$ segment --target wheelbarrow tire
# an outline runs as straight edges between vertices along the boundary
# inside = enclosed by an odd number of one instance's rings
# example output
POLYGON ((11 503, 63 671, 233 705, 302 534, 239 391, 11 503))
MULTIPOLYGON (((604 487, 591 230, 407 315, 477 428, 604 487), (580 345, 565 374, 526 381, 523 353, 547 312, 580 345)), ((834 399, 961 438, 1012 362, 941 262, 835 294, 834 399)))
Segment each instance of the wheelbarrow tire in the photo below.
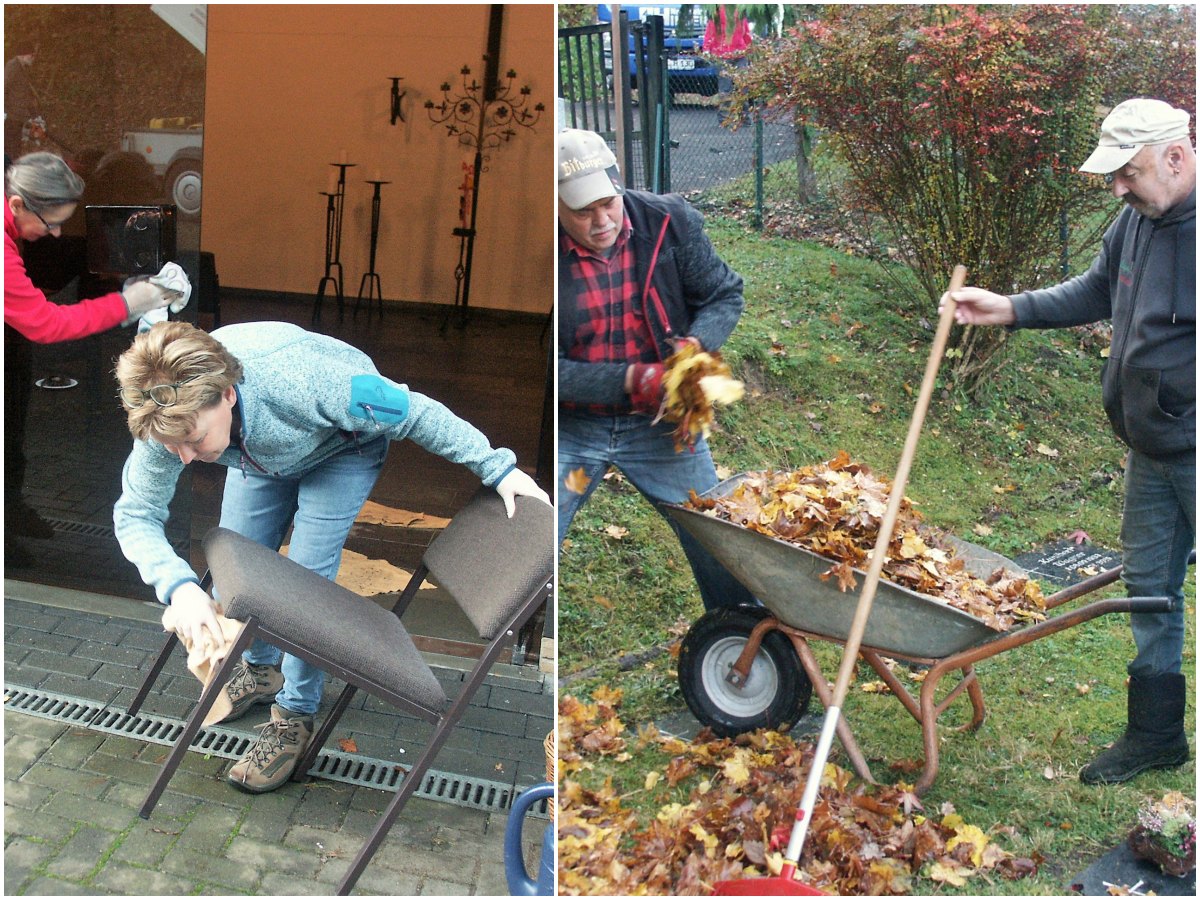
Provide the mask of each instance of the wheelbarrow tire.
POLYGON ((805 714, 813 688, 788 638, 779 631, 768 631, 752 664, 750 675, 743 687, 736 687, 725 678, 744 648, 754 627, 771 613, 764 608, 741 606, 708 611, 693 624, 682 643, 678 663, 678 676, 682 695, 694 716, 721 737, 731 737, 758 729, 787 730, 805 714))

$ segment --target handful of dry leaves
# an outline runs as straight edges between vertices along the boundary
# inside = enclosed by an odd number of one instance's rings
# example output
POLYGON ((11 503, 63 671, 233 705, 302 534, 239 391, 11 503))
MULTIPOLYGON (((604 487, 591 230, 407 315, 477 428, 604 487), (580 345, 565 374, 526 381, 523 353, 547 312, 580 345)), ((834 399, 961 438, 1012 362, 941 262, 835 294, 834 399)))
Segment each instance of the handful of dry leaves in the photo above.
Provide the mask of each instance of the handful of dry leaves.
MULTIPOLYGON (((734 524, 793 543, 834 562, 822 578, 836 577, 843 592, 857 587, 854 569, 866 570, 889 499, 891 483, 873 475, 867 466, 853 461, 843 450, 832 461, 787 472, 750 472, 727 497, 705 499, 693 494, 687 505, 734 524)), ((936 529, 924 525, 908 498, 903 499, 881 576, 887 580, 939 600, 972 615, 999 632, 1018 624, 1044 619, 1045 602, 1038 582, 998 569, 985 580, 970 574, 936 529)))
POLYGON ((708 353, 698 349, 692 343, 686 343, 665 361, 663 376, 664 403, 658 418, 677 424, 673 434, 676 450, 694 446, 697 436, 709 436, 714 419, 714 406, 732 404, 744 395, 743 383, 732 378, 730 369, 723 361, 719 352, 708 353))

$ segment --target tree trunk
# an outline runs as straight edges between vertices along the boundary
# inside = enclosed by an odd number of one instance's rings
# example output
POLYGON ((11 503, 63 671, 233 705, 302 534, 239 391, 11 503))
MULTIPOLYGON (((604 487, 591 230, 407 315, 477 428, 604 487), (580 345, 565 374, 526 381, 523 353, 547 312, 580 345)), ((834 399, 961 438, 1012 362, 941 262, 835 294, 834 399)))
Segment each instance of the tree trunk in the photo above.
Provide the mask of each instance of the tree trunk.
POLYGON ((814 175, 809 160, 811 145, 811 134, 808 128, 797 114, 794 120, 794 130, 796 141, 797 186, 797 197, 800 203, 805 205, 810 204, 817 199, 817 191, 814 175))

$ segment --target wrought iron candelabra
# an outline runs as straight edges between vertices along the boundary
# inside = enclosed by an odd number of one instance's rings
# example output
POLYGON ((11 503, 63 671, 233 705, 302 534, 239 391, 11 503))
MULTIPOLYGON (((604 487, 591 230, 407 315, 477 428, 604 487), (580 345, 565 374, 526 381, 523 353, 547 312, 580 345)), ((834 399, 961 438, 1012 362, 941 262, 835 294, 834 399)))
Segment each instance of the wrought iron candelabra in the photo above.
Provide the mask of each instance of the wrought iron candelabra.
POLYGON ((461 84, 455 89, 448 81, 439 86, 444 99, 436 105, 431 98, 424 105, 432 123, 445 126, 448 135, 474 152, 473 173, 470 195, 469 216, 452 234, 460 238, 459 261, 455 271, 456 291, 454 306, 448 309, 440 328, 444 332, 453 309, 459 312, 459 327, 465 327, 467 320, 480 179, 488 153, 514 138, 522 128, 532 130, 545 110, 543 103, 530 104, 530 88, 526 85, 515 88, 516 72, 510 69, 492 84, 485 84, 473 77, 470 66, 464 65, 460 71, 461 84))

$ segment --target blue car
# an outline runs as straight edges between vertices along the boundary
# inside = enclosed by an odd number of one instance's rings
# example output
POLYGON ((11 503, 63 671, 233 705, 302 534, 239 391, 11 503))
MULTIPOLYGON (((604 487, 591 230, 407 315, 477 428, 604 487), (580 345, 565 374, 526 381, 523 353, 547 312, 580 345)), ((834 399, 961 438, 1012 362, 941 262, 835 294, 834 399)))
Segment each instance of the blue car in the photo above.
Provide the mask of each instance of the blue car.
MULTIPOLYGON (((645 16, 661 15, 664 20, 664 49, 667 55, 668 87, 670 94, 697 94, 708 97, 718 93, 719 61, 703 54, 703 22, 694 20, 679 27, 680 3, 650 6, 622 5, 621 9, 627 11, 630 22, 641 21, 645 16)), ((634 87, 637 87, 637 64, 633 41, 637 38, 630 35, 629 67, 634 87)), ((612 24, 611 5, 598 5, 598 22, 612 24)), ((606 45, 604 63, 606 72, 611 78, 612 66, 611 51, 606 45)), ((700 5, 692 5, 692 9, 699 14, 700 5)))

